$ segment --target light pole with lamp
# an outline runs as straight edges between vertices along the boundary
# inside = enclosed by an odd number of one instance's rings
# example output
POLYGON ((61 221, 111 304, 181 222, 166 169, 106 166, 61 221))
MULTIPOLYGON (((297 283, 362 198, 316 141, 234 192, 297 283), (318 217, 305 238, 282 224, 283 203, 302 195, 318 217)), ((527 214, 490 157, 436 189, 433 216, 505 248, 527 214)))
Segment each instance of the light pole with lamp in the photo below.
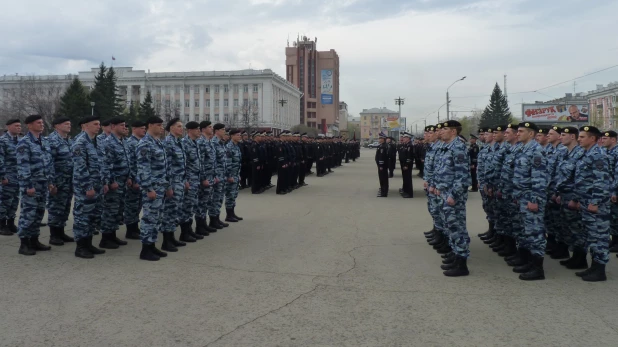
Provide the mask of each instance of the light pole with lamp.
POLYGON ((91 108, 91 116, 95 115, 94 114, 94 110, 95 102, 90 102, 91 108))
POLYGON ((450 100, 449 99, 449 89, 456 83, 460 81, 462 81, 467 77, 465 76, 460 79, 459 79, 454 82, 447 88, 446 97, 446 103, 447 111, 446 109, 447 115, 447 120, 450 120, 449 107, 450 100))
MULTIPOLYGON (((282 98, 283 99, 278 100, 278 103, 281 105, 282 109, 281 115, 282 117, 283 118, 281 123, 285 122, 284 121, 283 115, 284 107, 287 103, 287 100, 286 100, 282 98)), ((280 129, 280 133, 282 130, 284 129, 280 129)), ((281 128, 283 127, 282 125, 281 128)))
POLYGON ((398 97, 395 101, 396 105, 400 106, 399 107, 399 123, 398 132, 397 141, 399 141, 400 130, 401 124, 401 107, 404 103, 405 98, 398 97))

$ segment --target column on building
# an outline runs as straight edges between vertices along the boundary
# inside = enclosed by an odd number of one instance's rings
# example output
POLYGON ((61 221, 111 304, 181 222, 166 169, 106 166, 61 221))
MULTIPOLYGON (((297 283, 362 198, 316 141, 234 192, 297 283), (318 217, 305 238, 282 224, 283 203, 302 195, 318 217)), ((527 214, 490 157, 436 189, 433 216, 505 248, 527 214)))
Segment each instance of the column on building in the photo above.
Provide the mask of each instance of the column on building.
POLYGON ((215 108, 214 103, 215 99, 214 94, 214 85, 210 85, 209 93, 210 109, 209 116, 210 114, 210 121, 213 122, 214 122, 214 113, 215 108))
MULTIPOLYGON (((263 84, 258 84, 258 99, 257 97, 258 105, 257 109, 258 113, 258 119, 260 119, 264 120, 264 117, 267 116, 264 112, 263 97, 262 99, 263 91, 263 84)), ((250 95, 253 96, 253 87, 254 86, 250 85, 250 95)), ((270 115, 271 119, 270 122, 273 127, 274 125, 274 120, 272 119, 273 115, 270 115)))
POLYGON ((233 89, 233 85, 228 82, 228 93, 227 97, 228 99, 228 103, 227 112, 229 116, 228 123, 234 124, 233 120, 234 114, 234 106, 233 102, 234 100, 233 89))
POLYGON ((139 95, 140 99, 140 103, 143 103, 145 99, 147 91, 146 88, 146 84, 144 81, 140 86, 139 95))
POLYGON ((181 118, 183 122, 188 122, 188 119, 184 116, 186 115, 185 104, 185 99, 184 92, 185 84, 183 83, 180 87, 179 97, 180 101, 181 118))
POLYGON ((127 85, 126 88, 126 100, 127 106, 129 106, 131 105, 132 97, 132 85, 127 85))
POLYGON ((195 88, 197 88, 199 87, 195 85, 191 85, 190 88, 189 93, 190 91, 189 102, 189 119, 196 122, 194 108, 195 92, 195 88))
POLYGON ((224 85, 219 84, 219 121, 217 122, 223 122, 224 118, 225 107, 224 106, 224 98, 225 94, 224 89, 224 85))
POLYGON ((205 98, 204 94, 205 90, 205 85, 201 84, 200 87, 199 106, 199 113, 200 119, 201 121, 205 120, 204 114, 206 113, 204 112, 205 106, 205 98))

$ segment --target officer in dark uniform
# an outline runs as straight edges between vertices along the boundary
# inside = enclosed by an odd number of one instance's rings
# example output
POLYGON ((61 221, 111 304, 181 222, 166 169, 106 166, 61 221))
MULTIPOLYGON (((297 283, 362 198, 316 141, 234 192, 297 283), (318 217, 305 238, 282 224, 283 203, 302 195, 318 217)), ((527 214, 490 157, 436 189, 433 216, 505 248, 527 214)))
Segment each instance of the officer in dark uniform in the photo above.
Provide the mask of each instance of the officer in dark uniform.
POLYGON ((478 137, 470 133, 470 144, 468 152, 470 159, 470 171, 471 175, 472 185, 470 192, 478 192, 477 166, 478 160, 478 155, 480 150, 478 145, 476 143, 478 137))
POLYGON ((390 178, 394 177, 394 170, 396 165, 396 161, 397 147, 392 137, 386 137, 386 142, 388 146, 388 157, 389 155, 388 170, 389 172, 388 177, 390 178))
POLYGON ((390 146, 386 142, 386 136, 380 132, 379 139, 380 144, 376 151, 375 160, 378 167, 378 173, 380 186, 380 190, 377 197, 388 197, 389 184, 388 180, 389 176, 388 172, 390 163, 389 150, 390 146))
POLYGON ((401 133, 401 140, 402 142, 399 147, 399 156, 400 166, 402 171, 403 187, 401 191, 402 198, 412 198, 413 196, 412 176, 413 154, 413 150, 411 142, 412 134, 405 132, 401 133))

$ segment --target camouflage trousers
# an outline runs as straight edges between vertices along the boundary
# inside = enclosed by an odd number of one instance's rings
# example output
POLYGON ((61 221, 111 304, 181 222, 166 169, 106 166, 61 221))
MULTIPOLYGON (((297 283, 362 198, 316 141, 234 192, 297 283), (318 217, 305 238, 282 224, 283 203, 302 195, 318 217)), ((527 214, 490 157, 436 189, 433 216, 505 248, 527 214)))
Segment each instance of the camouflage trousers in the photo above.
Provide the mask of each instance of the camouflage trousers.
POLYGON ((96 193, 94 197, 90 199, 86 197, 86 193, 76 190, 75 192, 73 212, 74 219, 73 226, 73 233, 76 241, 92 236, 96 226, 93 224, 93 220, 95 220, 97 211, 96 208, 97 204, 103 199, 100 186, 94 189, 96 193))
POLYGON ((178 217, 179 223, 184 223, 192 221, 193 216, 196 215, 197 216, 199 196, 201 191, 200 182, 196 181, 190 183, 190 188, 184 192, 181 206, 179 208, 178 213, 178 217))
POLYGON ((57 192, 55 195, 49 195, 47 203, 48 219, 48 224, 53 227, 64 228, 70 214, 71 206, 71 202, 73 197, 72 178, 68 176, 67 178, 56 182, 57 192))
POLYGON ((532 255, 542 257, 545 253, 546 244, 545 235, 546 230, 543 221, 545 208, 544 204, 539 204, 537 213, 527 210, 527 202, 523 201, 519 201, 519 208, 520 216, 523 228, 521 234, 517 240, 519 248, 524 248, 531 252, 532 255))
POLYGON ((507 222, 503 224, 505 228, 504 235, 509 236, 517 240, 521 236, 523 231, 522 228, 521 217, 519 211, 519 207, 517 203, 515 203, 511 197, 505 198, 505 206, 504 213, 506 214, 507 222))
POLYGON ((565 228, 561 214, 561 206, 550 199, 547 202, 545 212, 544 220, 548 236, 549 235, 557 235, 565 228))
POLYGON ((118 230, 119 224, 122 218, 122 214, 119 212, 124 204, 125 195, 127 190, 126 179, 122 180, 119 180, 118 187, 115 191, 110 189, 103 197, 101 220, 101 233, 112 233, 118 230))
POLYGON ((589 249, 591 254, 592 260, 600 264, 607 264, 609 260, 610 222, 610 207, 606 204, 601 204, 597 213, 588 212, 586 209, 582 207, 581 213, 583 228, 585 232, 586 240, 586 249, 589 249))
POLYGON ((492 211, 492 215, 495 216, 495 222, 494 227, 496 232, 500 235, 506 235, 509 227, 510 220, 508 210, 508 201, 503 197, 499 198, 494 196, 493 200, 493 204, 491 205, 492 211))
POLYGON ((209 200, 208 209, 208 216, 216 216, 220 214, 221 207, 223 202, 223 194, 224 182, 219 182, 213 186, 212 193, 209 200))
POLYGON ((164 232, 175 232, 180 220, 180 211, 182 207, 185 191, 184 182, 174 182, 170 185, 174 193, 171 198, 165 198, 164 208, 163 213, 163 219, 161 231, 164 232))
POLYGON ((143 191, 142 192, 143 209, 142 214, 140 233, 141 243, 147 244, 156 243, 159 230, 161 229, 163 220, 163 214, 165 195, 165 191, 162 187, 158 187, 153 190, 156 192, 156 198, 151 200, 147 197, 147 192, 143 191))
POLYGON ((124 224, 128 225, 140 222, 139 221, 139 215, 142 208, 142 193, 140 189, 131 188, 126 190, 124 206, 124 224))
POLYGON ((204 188, 205 187, 200 188, 197 194, 197 200, 198 200, 195 212, 195 218, 205 219, 208 214, 208 207, 210 203, 210 199, 213 191, 213 186, 208 186, 210 187, 204 188))
POLYGON ((556 232, 556 241, 568 245, 571 250, 576 249, 585 250, 586 237, 584 231, 583 232, 582 217, 580 211, 572 210, 567 207, 567 204, 563 204, 561 207, 560 219, 562 220, 562 228, 556 232))
POLYGON ((92 223, 95 229, 95 230, 99 230, 101 227, 101 220, 103 209, 104 200, 104 196, 101 190, 101 195, 97 202, 95 206, 95 213, 93 217, 92 223))
POLYGON ((618 237, 618 203, 611 203, 610 206, 610 232, 613 237, 618 237))
POLYGON ((430 213, 434 221, 434 225, 437 230, 443 233, 445 232, 445 225, 442 213, 441 214, 442 204, 442 199, 438 196, 434 194, 429 193, 428 197, 429 201, 429 205, 430 213))
POLYGON ((238 195, 239 189, 239 184, 235 177, 235 182, 232 183, 228 182, 225 183, 225 205, 227 209, 231 209, 235 207, 236 205, 236 200, 238 195))
POLYGON ((482 207, 486 214, 486 219, 491 222, 494 222, 492 207, 490 197, 486 195, 482 189, 480 189, 481 196, 482 200, 482 207))
POLYGON ((468 258, 470 254, 469 248, 470 240, 466 224, 466 209, 467 193, 464 193, 461 199, 455 201, 455 205, 452 206, 447 203, 447 197, 442 194, 440 209, 445 227, 445 234, 449 239, 449 244, 452 248, 452 252, 458 256, 468 258))
POLYGON ((18 182, 16 177, 12 179, 10 176, 8 185, 0 185, 0 219, 11 219, 15 218, 17 209, 19 205, 19 198, 20 190, 18 182))
POLYGON ((35 182, 33 186, 35 190, 34 196, 29 196, 25 193, 27 188, 20 188, 22 194, 20 208, 20 215, 18 223, 18 236, 21 238, 37 237, 40 233, 40 225, 45 213, 45 207, 48 191, 47 182, 35 182))

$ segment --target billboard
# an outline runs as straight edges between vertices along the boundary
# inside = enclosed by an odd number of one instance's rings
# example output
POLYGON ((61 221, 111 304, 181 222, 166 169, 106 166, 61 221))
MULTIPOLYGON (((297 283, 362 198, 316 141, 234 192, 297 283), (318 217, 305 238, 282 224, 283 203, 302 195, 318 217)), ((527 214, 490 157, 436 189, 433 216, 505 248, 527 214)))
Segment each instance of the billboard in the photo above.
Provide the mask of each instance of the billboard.
POLYGON ((588 112, 588 105, 560 104, 523 104, 522 107, 523 120, 533 122, 566 123, 572 122, 581 123, 587 123, 589 119, 588 112))
POLYGON ((322 69, 321 72, 321 104, 333 104, 333 69, 322 69))
POLYGON ((390 130, 398 129, 400 125, 399 119, 398 115, 389 114, 388 116, 383 116, 381 120, 381 128, 387 128, 390 130))

